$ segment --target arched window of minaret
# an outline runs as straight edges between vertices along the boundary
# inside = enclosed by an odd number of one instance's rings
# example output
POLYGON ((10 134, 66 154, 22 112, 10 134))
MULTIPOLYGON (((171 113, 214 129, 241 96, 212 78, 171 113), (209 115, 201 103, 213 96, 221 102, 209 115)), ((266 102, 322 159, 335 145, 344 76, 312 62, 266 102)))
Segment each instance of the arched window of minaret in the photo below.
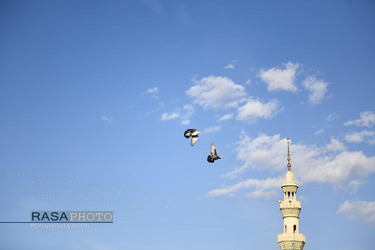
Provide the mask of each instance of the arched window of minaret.
POLYGON ((296 225, 294 225, 293 228, 293 233, 296 233, 296 225))
POLYGON ((288 192, 288 199, 290 199, 290 192, 288 192))
POLYGON ((287 233, 287 226, 285 224, 285 233, 287 233))

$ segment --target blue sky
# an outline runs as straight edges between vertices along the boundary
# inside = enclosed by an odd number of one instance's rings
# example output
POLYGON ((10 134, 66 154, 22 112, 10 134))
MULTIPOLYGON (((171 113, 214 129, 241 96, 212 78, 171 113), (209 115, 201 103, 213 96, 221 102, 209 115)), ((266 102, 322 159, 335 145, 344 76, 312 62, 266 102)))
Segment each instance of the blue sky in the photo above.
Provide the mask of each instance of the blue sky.
POLYGON ((146 249, 278 249, 277 237, 283 230, 282 217, 276 201, 282 199, 281 187, 287 168, 286 137, 290 137, 292 171, 299 186, 297 197, 302 203, 300 218, 300 232, 306 235, 306 249, 368 250, 373 248, 375 228, 375 114, 374 88, 375 78, 375 4, 370 1, 251 1, 104 0, 100 1, 0 1, 0 109, 1 221, 28 221, 32 210, 114 210, 114 225, 91 225, 89 229, 36 229, 26 225, 0 224, 1 248, 6 249, 146 249), (202 134, 194 147, 182 136, 186 128, 197 128, 202 134), (210 165, 206 160, 212 141, 222 159, 210 165))

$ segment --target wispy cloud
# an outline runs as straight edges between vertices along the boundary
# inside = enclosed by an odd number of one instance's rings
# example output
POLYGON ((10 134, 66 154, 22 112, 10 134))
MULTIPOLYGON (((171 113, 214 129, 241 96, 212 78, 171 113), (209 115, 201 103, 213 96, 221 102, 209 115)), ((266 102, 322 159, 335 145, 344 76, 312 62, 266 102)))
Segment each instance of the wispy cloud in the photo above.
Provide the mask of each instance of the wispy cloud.
POLYGON ((112 124, 113 117, 107 117, 106 115, 102 115, 101 118, 101 120, 109 124, 112 124))
POLYGON ((360 112, 360 118, 355 120, 351 120, 344 123, 345 126, 354 125, 361 127, 371 127, 375 125, 375 114, 371 111, 360 112))
POLYGON ((372 131, 364 130, 360 132, 352 132, 345 135, 345 140, 348 142, 352 143, 356 143, 365 142, 371 144, 375 144, 375 131, 372 131))
POLYGON ((273 117, 278 111, 278 101, 276 100, 271 100, 273 101, 267 103, 263 103, 258 100, 250 99, 248 99, 245 105, 242 106, 237 109, 237 114, 236 119, 238 120, 245 121, 251 124, 256 122, 258 118, 269 119, 273 117))
MULTIPOLYGON (((163 107, 165 105, 164 102, 159 102, 158 107, 154 108, 151 110, 150 110, 143 114, 145 115, 142 116, 146 117, 154 113, 158 113, 156 112, 160 111, 161 107, 163 107)), ((140 118, 139 116, 138 118, 140 118)))
POLYGON ((159 91, 158 87, 153 87, 155 88, 149 88, 147 91, 148 94, 155 93, 157 93, 159 91))
POLYGON ((218 119, 218 121, 222 121, 229 120, 233 118, 233 114, 232 113, 228 113, 230 114, 227 114, 218 119))
POLYGON ((233 60, 232 62, 224 67, 226 69, 234 69, 235 67, 236 60, 233 60))
POLYGON ((230 79, 226 77, 215 76, 211 75, 211 76, 203 78, 199 80, 194 79, 194 85, 185 92, 190 97, 194 99, 194 103, 197 103, 205 109, 232 108, 237 107, 239 103, 241 98, 245 96, 246 94, 244 87, 240 85, 236 84, 230 79))
POLYGON ((350 219, 354 219, 371 226, 375 226, 375 201, 350 201, 346 200, 342 205, 341 203, 337 212, 345 214, 350 219))
POLYGON ((185 104, 182 109, 183 113, 181 116, 182 120, 182 124, 185 125, 191 124, 190 123, 190 119, 193 114, 194 114, 195 110, 193 105, 189 104, 185 104))
POLYGON ((351 192, 352 194, 357 192, 359 188, 359 187, 363 185, 365 181, 356 179, 351 181, 347 184, 352 188, 352 192, 351 192))
POLYGON ((151 95, 152 98, 157 99, 159 98, 158 93, 159 95, 159 91, 158 87, 153 87, 155 88, 151 88, 147 89, 147 94, 151 95))
POLYGON ((211 126, 211 127, 204 129, 204 134, 215 133, 220 132, 221 130, 221 126, 211 126))
POLYGON ((270 91, 284 90, 286 91, 295 92, 298 90, 294 83, 297 69, 298 69, 299 65, 300 64, 289 62, 284 64, 283 65, 283 69, 281 68, 272 68, 267 70, 261 69, 259 73, 259 78, 267 84, 267 90, 270 91))
POLYGON ((160 109, 160 107, 158 107, 154 109, 145 113, 144 115, 145 117, 153 113, 155 113, 159 111, 160 109))
POLYGON ((325 129, 321 129, 317 130, 314 134, 315 135, 320 135, 324 133, 325 131, 325 129))
POLYGON ((248 167, 245 163, 243 166, 239 167, 237 167, 233 170, 224 174, 224 175, 221 176, 225 178, 235 179, 242 174, 248 169, 248 167))
POLYGON ((209 192, 208 195, 213 196, 230 195, 241 190, 251 188, 256 189, 247 194, 248 196, 256 198, 263 197, 272 197, 278 194, 276 190, 280 188, 281 183, 284 181, 282 177, 277 178, 269 178, 260 180, 258 179, 249 179, 230 186, 226 186, 222 188, 216 189, 209 192))
POLYGON ((163 113, 161 116, 161 120, 164 121, 172 120, 180 117, 180 114, 178 113, 173 112, 171 113, 163 113))
POLYGON ((181 108, 176 109, 176 111, 169 113, 164 113, 162 114, 160 119, 163 121, 167 121, 176 119, 180 119, 182 125, 186 125, 190 124, 190 119, 193 114, 194 114, 195 110, 193 105, 189 104, 186 104, 181 108))
POLYGON ((307 90, 311 92, 309 96, 309 99, 310 103, 315 104, 313 105, 319 104, 324 97, 327 91, 327 89, 328 83, 325 82, 321 80, 317 80, 315 77, 311 76, 308 76, 302 83, 302 84, 305 88, 307 90))
POLYGON ((336 113, 332 113, 332 114, 325 115, 324 118, 326 122, 332 122, 336 120, 340 117, 340 115, 336 113))

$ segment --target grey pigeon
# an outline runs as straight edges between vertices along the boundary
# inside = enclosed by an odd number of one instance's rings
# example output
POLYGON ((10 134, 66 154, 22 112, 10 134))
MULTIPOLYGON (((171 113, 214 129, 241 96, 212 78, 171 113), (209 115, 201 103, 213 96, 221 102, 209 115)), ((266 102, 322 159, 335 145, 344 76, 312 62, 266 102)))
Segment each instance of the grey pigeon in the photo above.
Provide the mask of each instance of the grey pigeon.
POLYGON ((191 146, 194 146, 196 142, 198 139, 199 134, 201 134, 201 132, 198 132, 197 129, 187 129, 184 133, 185 138, 187 138, 187 139, 191 137, 191 146))
POLYGON ((217 155, 216 149, 213 143, 212 143, 210 147, 210 151, 211 155, 208 155, 207 160, 208 162, 213 163, 214 163, 215 160, 220 159, 221 159, 221 157, 217 155))

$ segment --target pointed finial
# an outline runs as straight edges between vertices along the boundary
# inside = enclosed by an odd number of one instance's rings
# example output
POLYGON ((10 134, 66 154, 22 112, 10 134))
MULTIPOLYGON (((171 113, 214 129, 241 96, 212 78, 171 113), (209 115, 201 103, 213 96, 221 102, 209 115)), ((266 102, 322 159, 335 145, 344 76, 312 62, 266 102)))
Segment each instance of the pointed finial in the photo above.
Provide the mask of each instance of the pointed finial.
POLYGON ((287 164, 288 168, 288 170, 289 172, 291 167, 290 160, 290 153, 289 149, 290 139, 288 136, 286 139, 287 140, 288 148, 288 156, 287 161, 288 159, 288 166, 287 164))

